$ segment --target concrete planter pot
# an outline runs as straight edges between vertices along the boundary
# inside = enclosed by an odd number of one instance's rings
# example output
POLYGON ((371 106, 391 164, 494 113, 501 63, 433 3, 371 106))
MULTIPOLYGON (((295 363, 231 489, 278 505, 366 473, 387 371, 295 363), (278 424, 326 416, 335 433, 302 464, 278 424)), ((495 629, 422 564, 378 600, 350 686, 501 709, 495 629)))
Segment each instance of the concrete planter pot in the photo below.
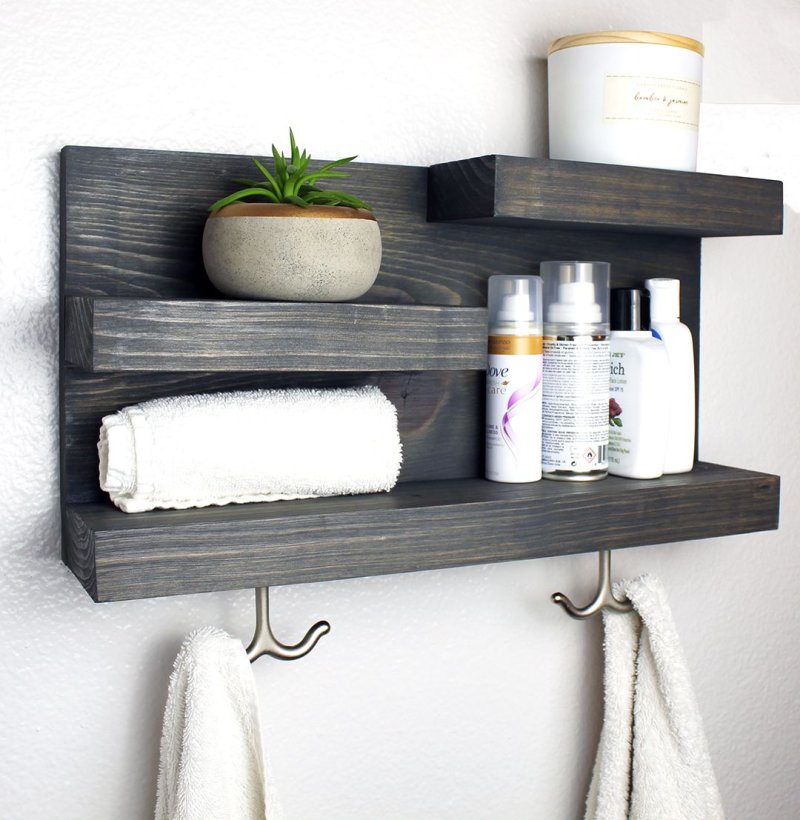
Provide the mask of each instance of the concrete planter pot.
POLYGON ((218 290, 230 296, 255 299, 301 301, 348 301, 362 295, 372 286, 379 272, 382 250, 379 226, 371 212, 347 207, 320 205, 304 208, 289 204, 233 203, 208 216, 203 235, 203 259, 208 277, 218 290))

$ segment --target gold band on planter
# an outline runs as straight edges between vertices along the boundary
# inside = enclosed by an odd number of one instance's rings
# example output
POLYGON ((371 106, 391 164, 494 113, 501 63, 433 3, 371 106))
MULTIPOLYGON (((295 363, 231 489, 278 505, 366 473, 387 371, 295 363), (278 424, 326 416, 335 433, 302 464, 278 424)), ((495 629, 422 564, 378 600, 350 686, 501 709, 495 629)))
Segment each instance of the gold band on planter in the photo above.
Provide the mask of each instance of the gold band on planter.
POLYGON ((289 203, 253 202, 234 202, 210 214, 208 218, 253 217, 277 217, 281 218, 290 217, 313 218, 352 219, 363 219, 376 221, 375 215, 370 211, 348 207, 325 205, 312 205, 304 207, 289 203))

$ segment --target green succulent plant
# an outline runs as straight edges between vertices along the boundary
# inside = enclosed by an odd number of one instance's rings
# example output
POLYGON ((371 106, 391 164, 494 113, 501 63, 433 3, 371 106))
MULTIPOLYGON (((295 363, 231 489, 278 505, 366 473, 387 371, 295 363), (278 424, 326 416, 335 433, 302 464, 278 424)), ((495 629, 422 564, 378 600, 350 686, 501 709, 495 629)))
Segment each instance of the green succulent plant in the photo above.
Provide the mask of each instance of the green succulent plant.
POLYGON ((309 170, 311 157, 304 149, 301 153, 297 146, 291 127, 289 133, 291 149, 289 159, 272 144, 272 152, 274 163, 274 174, 269 171, 262 162, 254 158, 253 162, 263 176, 264 180, 238 179, 231 180, 243 188, 214 202, 208 209, 213 213, 234 202, 251 197, 261 197, 273 203, 290 203, 304 208, 313 205, 333 205, 372 210, 370 206, 356 197, 346 193, 319 188, 317 184, 320 180, 346 178, 350 174, 336 169, 354 160, 355 156, 339 159, 325 164, 315 170, 309 170))

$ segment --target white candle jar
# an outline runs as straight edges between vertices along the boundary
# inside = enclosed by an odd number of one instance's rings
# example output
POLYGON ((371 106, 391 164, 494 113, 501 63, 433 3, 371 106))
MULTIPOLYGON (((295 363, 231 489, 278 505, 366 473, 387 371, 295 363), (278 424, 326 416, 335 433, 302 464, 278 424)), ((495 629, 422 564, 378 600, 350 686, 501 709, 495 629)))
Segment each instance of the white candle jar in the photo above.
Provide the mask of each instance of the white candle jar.
POLYGON ((560 38, 550 45, 548 60, 549 137, 551 158, 692 171, 696 169, 697 144, 702 75, 703 45, 698 41, 682 36, 649 32, 618 31, 576 35, 560 38))

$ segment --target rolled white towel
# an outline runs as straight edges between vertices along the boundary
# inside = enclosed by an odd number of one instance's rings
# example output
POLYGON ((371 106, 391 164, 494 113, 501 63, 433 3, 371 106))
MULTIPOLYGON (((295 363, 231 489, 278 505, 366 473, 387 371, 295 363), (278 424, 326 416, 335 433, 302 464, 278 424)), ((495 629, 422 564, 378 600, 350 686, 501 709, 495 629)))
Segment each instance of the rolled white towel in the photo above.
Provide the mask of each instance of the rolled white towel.
POLYGON ((100 486, 124 512, 138 512, 161 508, 182 508, 388 491, 398 480, 402 457, 395 407, 376 386, 358 388, 261 390, 160 398, 130 406, 102 419, 99 444, 100 486))

